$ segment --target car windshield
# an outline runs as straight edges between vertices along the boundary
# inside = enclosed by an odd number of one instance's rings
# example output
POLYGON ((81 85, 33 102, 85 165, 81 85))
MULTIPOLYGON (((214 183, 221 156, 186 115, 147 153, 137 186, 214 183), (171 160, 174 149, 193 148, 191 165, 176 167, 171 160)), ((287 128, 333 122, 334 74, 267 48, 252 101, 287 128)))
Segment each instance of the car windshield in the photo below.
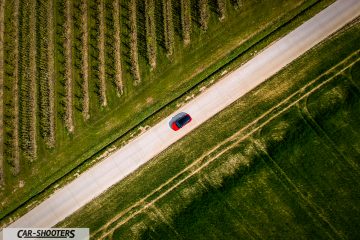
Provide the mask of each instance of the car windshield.
POLYGON ((190 116, 188 115, 186 115, 182 117, 178 120, 177 121, 176 123, 179 128, 180 128, 188 122, 190 121, 190 116))

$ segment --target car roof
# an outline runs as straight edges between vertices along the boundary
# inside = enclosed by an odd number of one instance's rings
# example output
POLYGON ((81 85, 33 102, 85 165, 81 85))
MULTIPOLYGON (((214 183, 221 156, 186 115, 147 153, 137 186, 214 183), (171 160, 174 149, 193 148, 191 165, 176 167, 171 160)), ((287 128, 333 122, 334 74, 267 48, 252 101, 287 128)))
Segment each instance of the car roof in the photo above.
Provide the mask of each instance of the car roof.
POLYGON ((184 125, 188 122, 189 122, 190 118, 190 116, 191 115, 187 114, 181 117, 176 121, 178 124, 177 123, 178 127, 182 127, 184 125))

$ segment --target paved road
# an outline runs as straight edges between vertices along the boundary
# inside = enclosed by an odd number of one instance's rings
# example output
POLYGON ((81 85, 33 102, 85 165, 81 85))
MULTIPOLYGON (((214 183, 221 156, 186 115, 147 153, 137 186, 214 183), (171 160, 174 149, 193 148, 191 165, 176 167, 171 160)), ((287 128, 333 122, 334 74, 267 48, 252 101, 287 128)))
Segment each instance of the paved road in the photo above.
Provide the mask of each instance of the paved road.
POLYGON ((360 0, 339 0, 330 6, 283 38, 276 42, 235 71, 223 77, 223 79, 206 90, 200 95, 119 150, 81 175, 75 180, 57 191, 49 198, 7 227, 49 227, 53 226, 96 197, 108 188, 122 179, 201 124, 277 72, 305 52, 353 19, 360 15, 360 0), (193 117, 193 121, 177 132, 172 131, 168 124, 172 117, 180 112, 187 112, 193 117))

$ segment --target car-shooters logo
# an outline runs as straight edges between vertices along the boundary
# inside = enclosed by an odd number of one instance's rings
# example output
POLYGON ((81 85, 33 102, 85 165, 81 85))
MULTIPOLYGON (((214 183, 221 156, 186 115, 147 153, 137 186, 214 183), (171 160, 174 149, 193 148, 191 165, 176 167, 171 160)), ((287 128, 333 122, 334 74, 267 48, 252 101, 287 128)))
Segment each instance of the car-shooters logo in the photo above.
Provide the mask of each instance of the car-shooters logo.
POLYGON ((34 239, 32 240, 39 239, 44 240, 49 239, 53 240, 54 239, 61 239, 84 240, 89 240, 89 228, 4 228, 3 231, 3 240, 9 240, 30 239, 34 239))

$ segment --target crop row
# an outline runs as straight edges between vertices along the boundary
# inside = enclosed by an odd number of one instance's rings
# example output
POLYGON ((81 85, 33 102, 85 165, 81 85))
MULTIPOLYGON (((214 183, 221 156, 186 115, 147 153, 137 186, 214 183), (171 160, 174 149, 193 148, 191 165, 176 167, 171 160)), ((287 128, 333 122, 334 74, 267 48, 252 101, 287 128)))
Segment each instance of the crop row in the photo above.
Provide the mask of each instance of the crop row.
POLYGON ((81 73, 82 85, 81 83, 82 91, 82 113, 85 120, 89 119, 90 115, 89 110, 89 69, 88 60, 89 62, 88 51, 89 44, 88 39, 89 36, 88 31, 88 13, 87 4, 86 0, 81 0, 80 6, 81 16, 81 69, 81 73))
POLYGON ((65 32, 64 40, 63 45, 64 43, 65 63, 65 117, 65 125, 69 132, 74 132, 73 101, 73 90, 72 67, 73 62, 72 51, 72 38, 73 30, 72 13, 72 9, 71 0, 66 0, 65 5, 65 22, 64 26, 65 32))
POLYGON ((226 15, 226 1, 224 0, 217 0, 216 3, 216 10, 219 16, 219 18, 221 21, 225 19, 226 15))
MULTIPOLYGON (((124 89, 123 69, 130 71, 135 86, 141 82, 139 59, 143 56, 152 70, 157 67, 159 47, 163 48, 168 57, 173 56, 175 49, 175 33, 181 38, 184 45, 190 44, 193 21, 198 21, 200 28, 206 32, 210 14, 210 5, 215 6, 220 19, 226 16, 225 0, 217 0, 210 3, 206 0, 193 1, 189 0, 182 0, 178 2, 174 0, 148 0, 144 1, 134 0, 127 1, 95 0, 27 0, 20 3, 19 0, 1 1, 1 25, 1 44, 4 64, 0 68, 1 73, 0 92, 4 107, 0 108, 0 125, 4 137, 0 139, 0 159, 4 159, 11 166, 13 174, 20 171, 20 156, 31 161, 37 157, 37 132, 47 147, 55 147, 56 141, 55 123, 57 115, 61 116, 66 130, 71 133, 75 130, 74 110, 78 110, 86 121, 90 118, 90 102, 93 91, 97 94, 99 106, 107 106, 107 83, 112 82, 118 96, 122 96, 124 89), (123 68, 122 64, 127 64, 129 68, 123 68)), ((3 160, 0 160, 0 183, 2 178, 3 160)), ((242 1, 230 1, 233 5, 240 6, 242 1)))
POLYGON ((21 52, 21 56, 19 60, 19 74, 20 96, 20 104, 19 108, 20 114, 20 138, 21 146, 25 158, 31 161, 35 159, 37 154, 36 129, 36 54, 36 22, 35 7, 36 3, 33 1, 27 0, 29 1, 23 1, 20 7, 20 22, 19 26, 20 30, 19 39, 19 48, 21 52))
POLYGON ((3 108, 4 104, 3 102, 4 84, 4 48, 3 50, 4 42, 4 1, 1 1, 0 4, 0 186, 3 185, 4 181, 3 161, 4 157, 3 151, 4 143, 3 145, 4 139, 4 130, 3 132, 4 126, 3 118, 4 112, 3 108))
POLYGON ((174 30, 173 19, 172 8, 172 4, 171 0, 163 0, 162 5, 163 3, 163 8, 164 28, 164 37, 165 49, 168 56, 170 56, 173 54, 174 50, 174 30))
POLYGON ((112 14, 113 12, 114 34, 114 49, 115 69, 115 84, 118 96, 119 96, 124 93, 123 92, 122 70, 121 61, 121 41, 120 36, 121 32, 120 23, 120 9, 119 0, 114 0, 113 3, 113 7, 112 14))
POLYGON ((200 14, 199 13, 199 18, 200 26, 203 31, 206 31, 208 28, 208 23, 210 15, 209 12, 208 0, 199 0, 198 2, 199 6, 198 7, 200 14))
MULTIPOLYGON (((98 102, 100 106, 104 106, 107 104, 106 95, 105 70, 105 65, 104 38, 105 34, 104 23, 104 11, 103 0, 92 0, 88 1, 89 11, 89 50, 89 61, 90 79, 92 79, 95 87, 94 91, 96 92, 98 102)), ((91 84, 89 89, 93 89, 91 84)))
POLYGON ((55 127, 54 92, 54 51, 53 28, 53 4, 51 0, 46 1, 37 1, 37 7, 38 11, 37 18, 36 38, 38 39, 37 54, 37 74, 39 86, 39 112, 40 132, 45 141, 45 144, 49 147, 54 147, 55 143, 55 127))
POLYGON ((190 0, 181 0, 181 19, 182 33, 182 37, 185 45, 188 45, 190 42, 191 24, 191 7, 190 0))
POLYGON ((88 51, 88 42, 89 44, 88 35, 88 9, 87 1, 81 0, 73 3, 73 10, 72 8, 73 16, 73 34, 72 38, 73 42, 72 44, 73 48, 73 65, 72 69, 74 86, 74 90, 73 95, 75 96, 74 103, 75 109, 82 113, 83 119, 86 120, 90 118, 89 109, 89 86, 88 51))
POLYGON ((140 78, 139 61, 138 52, 137 29, 137 4, 136 0, 130 0, 129 6, 130 34, 130 54, 131 68, 131 72, 133 76, 135 85, 140 83, 141 79, 140 78))
POLYGON ((148 62, 153 70, 156 66, 156 59, 157 49, 156 34, 155 13, 155 4, 154 0, 146 0, 145 3, 145 14, 146 14, 145 18, 146 24, 145 22, 146 34, 147 54, 148 62))
POLYGON ((60 85, 58 86, 59 100, 60 105, 58 110, 63 120, 66 129, 70 132, 74 132, 73 105, 73 61, 73 53, 72 49, 74 42, 72 38, 73 30, 72 5, 70 0, 60 0, 55 3, 56 12, 55 35, 56 43, 55 47, 56 53, 56 61, 55 66, 56 80, 60 85))
POLYGON ((237 9, 240 9, 238 8, 242 7, 243 3, 243 0, 231 0, 231 4, 237 9))
POLYGON ((18 42, 19 26, 18 18, 19 10, 19 0, 14 0, 10 4, 6 4, 6 11, 8 14, 5 20, 7 24, 6 24, 4 40, 4 93, 4 113, 4 130, 3 134, 4 138, 4 148, 3 152, 4 154, 3 158, 11 167, 14 174, 19 172, 19 119, 19 93, 18 89, 19 79, 18 73, 19 67, 18 65, 19 61, 19 40, 18 42))
POLYGON ((106 106, 107 105, 106 92, 105 71, 105 53, 104 38, 105 34, 104 15, 104 0, 98 0, 97 4, 98 10, 98 20, 99 32, 97 42, 98 42, 99 56, 99 87, 100 101, 102 106, 106 106))

